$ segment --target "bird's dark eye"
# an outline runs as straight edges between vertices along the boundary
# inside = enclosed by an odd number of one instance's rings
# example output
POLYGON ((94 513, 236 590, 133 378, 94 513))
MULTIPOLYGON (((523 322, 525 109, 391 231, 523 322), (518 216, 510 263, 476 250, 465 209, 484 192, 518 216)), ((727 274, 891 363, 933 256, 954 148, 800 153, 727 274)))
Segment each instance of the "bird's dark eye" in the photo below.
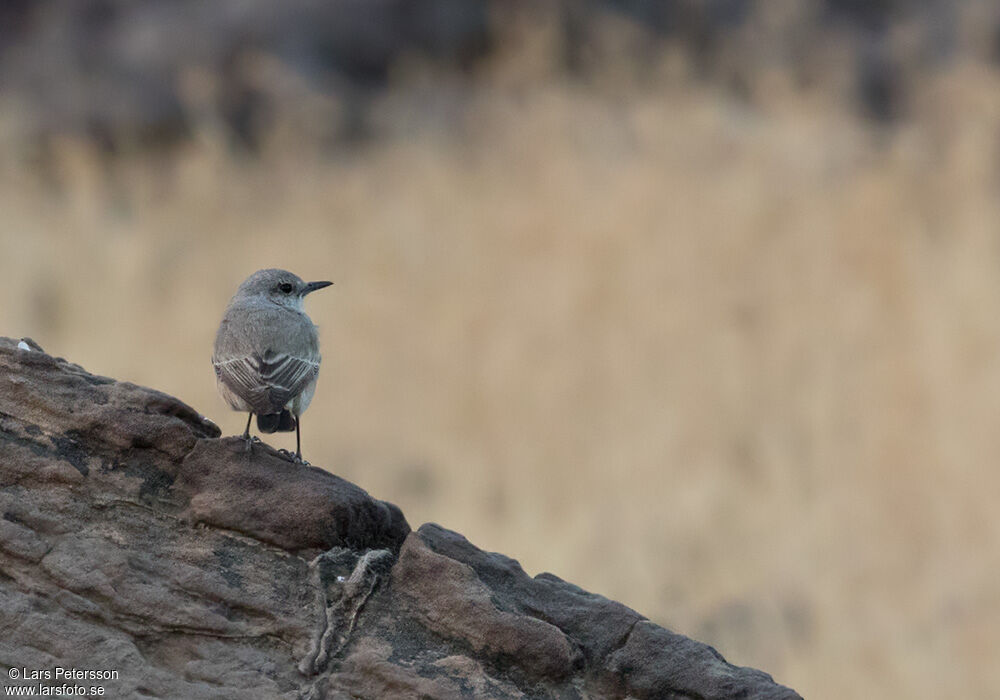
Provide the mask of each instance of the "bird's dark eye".
POLYGON ((286 294, 290 294, 292 292, 293 288, 292 284, 288 283, 284 283, 279 285, 279 289, 282 293, 286 294))

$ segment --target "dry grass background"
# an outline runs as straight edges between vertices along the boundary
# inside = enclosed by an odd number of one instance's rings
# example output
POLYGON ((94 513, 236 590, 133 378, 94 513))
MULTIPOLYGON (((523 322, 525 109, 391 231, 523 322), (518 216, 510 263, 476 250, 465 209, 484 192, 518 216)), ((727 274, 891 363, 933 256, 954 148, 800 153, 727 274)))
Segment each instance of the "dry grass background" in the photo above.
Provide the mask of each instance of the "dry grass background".
POLYGON ((308 309, 321 328, 325 358, 316 399, 303 424, 306 457, 402 507, 414 527, 430 519, 465 533, 476 545, 516 556, 531 574, 547 570, 630 605, 670 628, 712 642, 733 662, 762 667, 807 697, 991 698, 1000 694, 1000 517, 1000 312, 1000 82, 996 73, 971 62, 929 79, 915 92, 912 118, 891 132, 873 131, 826 96, 774 88, 765 109, 752 109, 681 79, 653 91, 589 90, 544 77, 510 86, 500 74, 432 127, 389 98, 375 110, 393 124, 384 139, 328 158, 294 146, 294 127, 279 129, 260 160, 234 158, 210 136, 162 158, 126 154, 108 166, 82 141, 57 142, 50 177, 43 181, 4 151, 0 179, 0 332, 35 337, 47 350, 101 373, 159 388, 186 400, 235 435, 243 421, 217 398, 209 359, 216 323, 238 281, 257 268, 276 265, 337 285, 310 299, 308 309))

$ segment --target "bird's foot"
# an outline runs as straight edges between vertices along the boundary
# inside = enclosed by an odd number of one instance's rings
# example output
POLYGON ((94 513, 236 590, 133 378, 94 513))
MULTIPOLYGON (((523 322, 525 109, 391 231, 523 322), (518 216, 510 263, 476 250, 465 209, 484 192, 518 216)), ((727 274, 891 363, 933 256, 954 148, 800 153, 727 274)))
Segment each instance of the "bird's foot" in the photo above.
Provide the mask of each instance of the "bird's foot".
POLYGON ((252 454, 252 448, 254 443, 258 443, 262 441, 256 436, 252 436, 244 435, 240 436, 245 440, 245 453, 252 454))
POLYGON ((311 466, 310 463, 305 460, 299 455, 287 449, 280 449, 276 451, 283 458, 293 463, 307 466, 311 466))

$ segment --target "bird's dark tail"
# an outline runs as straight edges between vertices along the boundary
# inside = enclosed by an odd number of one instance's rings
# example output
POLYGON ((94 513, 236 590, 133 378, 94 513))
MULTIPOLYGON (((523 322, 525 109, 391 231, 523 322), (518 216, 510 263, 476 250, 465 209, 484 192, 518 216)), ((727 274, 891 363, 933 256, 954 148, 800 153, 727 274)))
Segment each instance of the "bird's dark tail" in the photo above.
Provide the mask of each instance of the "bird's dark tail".
POLYGON ((288 410, 284 409, 280 413, 268 414, 264 415, 258 414, 257 419, 258 430, 262 433, 287 432, 295 430, 296 424, 296 420, 288 410))

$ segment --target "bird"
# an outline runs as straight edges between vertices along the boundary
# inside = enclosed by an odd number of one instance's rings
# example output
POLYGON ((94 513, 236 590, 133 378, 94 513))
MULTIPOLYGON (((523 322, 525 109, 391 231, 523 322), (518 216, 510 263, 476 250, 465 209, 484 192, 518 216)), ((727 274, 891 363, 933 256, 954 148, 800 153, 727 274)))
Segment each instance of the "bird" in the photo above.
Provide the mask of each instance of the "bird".
POLYGON ((296 431, 295 461, 302 462, 301 441, 301 415, 309 406, 314 394, 321 360, 318 330, 302 307, 306 295, 331 285, 330 281, 306 282, 291 272, 272 268, 257 271, 242 282, 227 306, 217 332, 212 359, 219 392, 232 409, 249 413, 243 436, 247 452, 252 452, 251 423, 255 414, 260 433, 296 431))

